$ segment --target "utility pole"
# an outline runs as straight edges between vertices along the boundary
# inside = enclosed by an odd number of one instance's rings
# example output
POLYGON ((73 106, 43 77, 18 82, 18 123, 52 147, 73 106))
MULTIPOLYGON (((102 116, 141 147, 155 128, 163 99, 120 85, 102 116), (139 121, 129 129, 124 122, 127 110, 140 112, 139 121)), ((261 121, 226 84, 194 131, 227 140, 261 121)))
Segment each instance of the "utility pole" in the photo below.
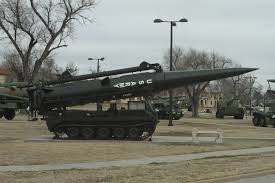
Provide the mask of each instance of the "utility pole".
MULTIPOLYGON (((100 58, 88 58, 88 60, 97 60, 97 73, 100 72, 100 63, 99 62, 104 60, 106 58, 102 57, 100 58)), ((97 105, 97 111, 102 111, 102 104, 98 102, 97 105)))
POLYGON ((256 78, 257 80, 257 77, 250 76, 245 78, 249 78, 249 109, 250 107, 249 111, 250 117, 252 114, 252 88, 255 81, 256 78))

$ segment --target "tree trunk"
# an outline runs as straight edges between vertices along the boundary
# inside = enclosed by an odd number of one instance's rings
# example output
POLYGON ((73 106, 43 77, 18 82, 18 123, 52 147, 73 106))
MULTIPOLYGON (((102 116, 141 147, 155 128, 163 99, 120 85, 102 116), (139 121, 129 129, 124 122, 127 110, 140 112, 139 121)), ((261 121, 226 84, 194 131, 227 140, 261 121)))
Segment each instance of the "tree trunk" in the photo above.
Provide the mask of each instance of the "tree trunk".
POLYGON ((192 117, 199 117, 199 111, 198 113, 199 109, 199 97, 197 96, 193 96, 192 99, 192 117))
POLYGON ((39 60, 35 61, 34 70, 33 68, 31 79, 33 81, 35 81, 38 74, 39 70, 41 67, 42 63, 44 59, 42 61, 41 57, 39 60))
POLYGON ((30 72, 29 67, 29 62, 27 60, 23 60, 22 64, 23 66, 23 80, 29 82, 30 82, 30 74, 31 76, 30 72))

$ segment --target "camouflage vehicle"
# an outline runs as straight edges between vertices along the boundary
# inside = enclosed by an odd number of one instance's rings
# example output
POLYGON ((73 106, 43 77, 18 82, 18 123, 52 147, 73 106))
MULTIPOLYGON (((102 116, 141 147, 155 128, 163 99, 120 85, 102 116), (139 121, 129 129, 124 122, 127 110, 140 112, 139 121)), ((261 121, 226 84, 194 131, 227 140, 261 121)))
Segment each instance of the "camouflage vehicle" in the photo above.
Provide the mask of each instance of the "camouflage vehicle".
POLYGON ((224 118, 224 116, 234 116, 235 119, 243 119, 244 117, 244 111, 245 113, 244 107, 241 107, 240 102, 238 99, 234 99, 228 100, 222 99, 218 101, 217 106, 216 118, 224 118))
POLYGON ((275 127, 275 91, 271 89, 271 87, 270 83, 275 83, 275 80, 268 80, 269 85, 269 89, 267 91, 265 95, 265 108, 267 107, 270 109, 267 111, 261 111, 257 110, 254 112, 253 113, 253 117, 252 121, 254 125, 254 126, 258 126, 265 127, 268 125, 273 125, 271 126, 275 127))

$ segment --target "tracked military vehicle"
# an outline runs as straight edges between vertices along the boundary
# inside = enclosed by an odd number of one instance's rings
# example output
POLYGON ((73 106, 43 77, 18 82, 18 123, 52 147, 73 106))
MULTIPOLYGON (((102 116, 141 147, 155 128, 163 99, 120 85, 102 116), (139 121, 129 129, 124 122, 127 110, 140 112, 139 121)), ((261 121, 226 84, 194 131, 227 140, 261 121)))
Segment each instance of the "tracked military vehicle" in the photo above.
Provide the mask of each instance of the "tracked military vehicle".
MULTIPOLYGON (((152 100, 152 104, 155 110, 158 115, 158 118, 161 119, 168 120, 169 118, 169 112, 170 108, 169 99, 168 97, 157 97, 159 98, 155 98, 152 100)), ((176 102, 178 102, 178 97, 175 97, 173 98, 174 104, 172 108, 172 119, 177 120, 178 120, 184 116, 184 114, 182 110, 180 105, 176 102)))
POLYGON ((261 111, 257 110, 254 112, 253 113, 253 117, 252 121, 255 127, 256 126, 265 127, 269 125, 273 125, 271 126, 275 127, 275 91, 271 89, 271 87, 270 83, 275 83, 275 80, 268 80, 269 88, 266 93, 265 96, 265 108, 267 107, 270 109, 267 111, 261 111))
POLYGON ((28 107, 28 103, 29 101, 27 97, 28 95, 25 89, 21 89, 23 90, 17 88, 16 85, 19 85, 19 83, 3 83, 5 84, 0 84, 0 118, 5 117, 5 119, 9 120, 13 120, 16 114, 15 111, 19 109, 24 109, 24 110, 28 107))
POLYGON ((110 139, 108 138, 122 139, 126 138, 134 140, 138 140, 145 139, 154 133, 158 120, 157 116, 154 111, 150 104, 146 101, 128 101, 128 109, 117 109, 115 104, 111 102, 110 108, 106 111, 92 111, 70 110, 64 110, 60 115, 60 111, 54 110, 47 113, 47 117, 46 121, 49 130, 55 133, 56 137, 62 137, 65 132, 69 138, 74 139, 110 139))
POLYGON ((159 64, 150 64, 143 62, 137 67, 133 67, 78 76, 70 76, 67 74, 59 79, 51 81, 42 81, 34 84, 30 83, 25 86, 28 90, 30 105, 30 111, 38 112, 46 121, 49 131, 53 132, 57 138, 65 134, 70 138, 77 139, 104 139, 108 138, 131 139, 145 139, 153 134, 157 124, 157 116, 148 103, 143 105, 143 108, 139 107, 133 110, 133 103, 131 109, 117 111, 114 106, 108 111, 69 110, 68 107, 96 102, 95 103, 134 97, 149 97, 160 91, 179 87, 190 84, 224 78, 243 74, 256 69, 241 68, 210 70, 175 72, 163 72, 159 64))
POLYGON ((216 118, 224 118, 224 116, 234 116, 235 119, 242 119, 244 118, 244 114, 245 112, 244 107, 241 106, 240 103, 239 99, 234 99, 228 100, 222 99, 217 102, 217 107, 216 118))

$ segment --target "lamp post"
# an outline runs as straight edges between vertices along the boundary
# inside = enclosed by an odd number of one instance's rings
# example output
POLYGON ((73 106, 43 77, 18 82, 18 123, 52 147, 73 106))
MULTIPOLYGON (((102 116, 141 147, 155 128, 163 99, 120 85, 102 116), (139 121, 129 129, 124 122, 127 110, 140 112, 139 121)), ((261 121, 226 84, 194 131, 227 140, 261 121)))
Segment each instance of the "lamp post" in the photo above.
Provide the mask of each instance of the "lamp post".
MULTIPOLYGON (((97 60, 97 72, 101 71, 100 70, 100 66, 99 61, 102 61, 106 58, 102 57, 100 58, 88 58, 88 60, 97 60)), ((102 107, 101 103, 98 102, 97 105, 97 109, 98 111, 102 111, 102 107)))
POLYGON ((249 109, 250 107, 249 112, 250 117, 252 114, 252 93, 253 85, 255 81, 257 78, 258 77, 249 76, 244 78, 248 78, 249 80, 249 109))
POLYGON ((99 60, 100 61, 102 61, 106 58, 102 57, 100 58, 88 58, 88 60, 97 60, 97 72, 99 72, 100 68, 99 60))
MULTIPOLYGON (((173 27, 177 25, 175 24, 178 22, 184 23, 189 21, 185 18, 183 18, 177 21, 165 21, 161 19, 156 19, 155 18, 154 23, 161 23, 165 22, 170 23, 170 71, 174 70, 173 69, 173 62, 172 64, 173 56, 173 27)), ((168 126, 173 126, 172 120, 173 120, 172 114, 173 104, 173 90, 170 89, 169 92, 169 122, 168 126)))

